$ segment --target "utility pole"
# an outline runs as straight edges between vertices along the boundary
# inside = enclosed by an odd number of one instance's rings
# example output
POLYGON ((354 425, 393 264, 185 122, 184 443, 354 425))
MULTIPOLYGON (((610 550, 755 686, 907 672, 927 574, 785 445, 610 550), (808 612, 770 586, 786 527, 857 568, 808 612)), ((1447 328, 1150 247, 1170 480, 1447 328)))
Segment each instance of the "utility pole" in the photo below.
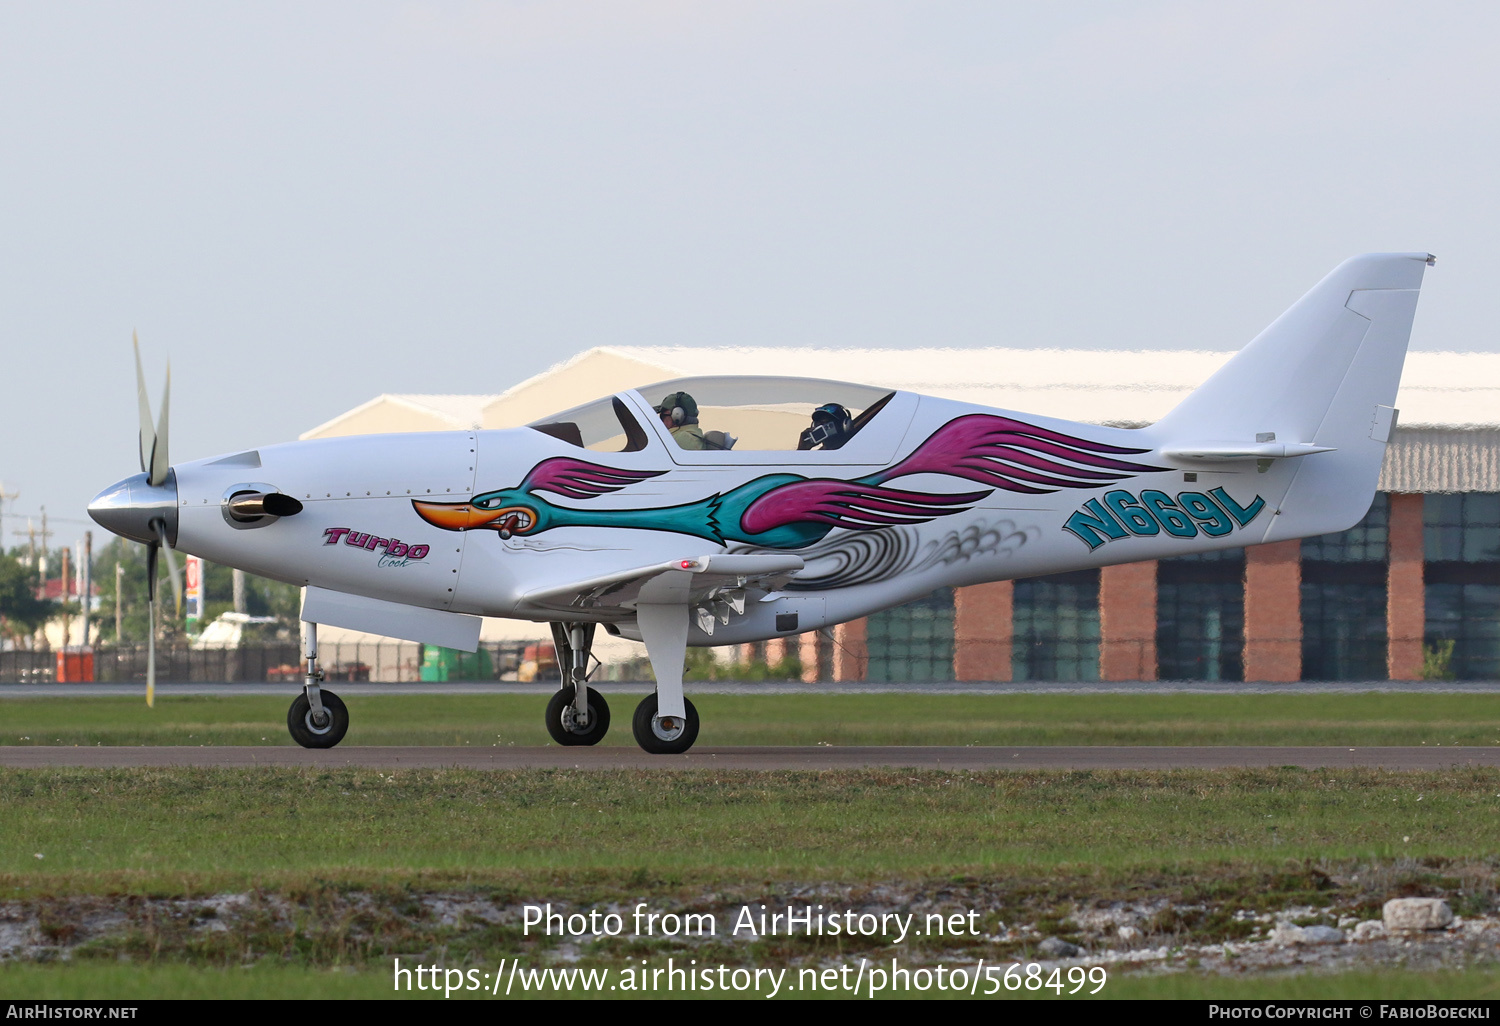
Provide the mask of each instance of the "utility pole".
POLYGON ((5 491, 4 481, 0 481, 0 551, 3 551, 3 538, 5 533, 4 529, 5 503, 18 497, 20 491, 5 491))
POLYGON ((67 609, 72 589, 72 582, 69 571, 69 563, 70 549, 64 547, 61 551, 61 560, 60 587, 62 602, 62 646, 65 650, 69 646, 71 638, 71 616, 67 609))
POLYGON ((233 606, 234 612, 242 614, 247 613, 246 588, 246 577, 245 572, 239 569, 233 569, 232 573, 233 595, 233 606))
POLYGON ((81 644, 86 648, 90 643, 90 619, 92 595, 92 530, 85 532, 81 560, 81 579, 82 633, 81 644))
POLYGON ((23 531, 19 530, 13 531, 14 535, 27 537, 29 548, 29 567, 39 570, 39 576, 44 580, 47 567, 47 541, 51 534, 47 527, 45 507, 43 507, 41 532, 38 532, 31 518, 27 517, 27 529, 23 531), (39 555, 37 545, 37 538, 40 533, 42 547, 39 555))
POLYGON ((35 569, 37 556, 35 530, 32 520, 28 516, 27 521, 27 529, 23 531, 18 530, 11 532, 17 536, 26 536, 28 540, 28 568, 35 569))

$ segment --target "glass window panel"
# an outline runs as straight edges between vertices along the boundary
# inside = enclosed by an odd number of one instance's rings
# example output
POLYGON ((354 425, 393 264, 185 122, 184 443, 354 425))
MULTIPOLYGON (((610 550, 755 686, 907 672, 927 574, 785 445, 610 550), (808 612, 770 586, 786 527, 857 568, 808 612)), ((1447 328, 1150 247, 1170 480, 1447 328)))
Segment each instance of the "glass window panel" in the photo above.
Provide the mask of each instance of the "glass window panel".
POLYGON ((1466 562, 1491 562, 1500 559, 1500 528, 1483 525, 1466 525, 1463 531, 1462 552, 1461 558, 1466 562))
POLYGON ((1097 680, 1099 676, 1099 644, 1098 571, 1019 580, 1014 585, 1014 642, 1012 662, 1013 680, 1097 680))
POLYGON ((944 588, 911 603, 870 615, 867 621, 866 644, 869 662, 869 678, 873 681, 948 681, 953 679, 953 627, 954 609, 952 589, 944 588))
POLYGON ((1434 525, 1424 527, 1424 555, 1427 562, 1458 561, 1462 556, 1462 528, 1457 525, 1434 525))
POLYGON ((1324 582, 1314 583, 1301 584, 1303 635, 1302 651, 1304 680, 1376 680, 1387 678, 1386 589, 1384 584, 1324 582))
POLYGON ((1463 508, 1463 522, 1466 527, 1473 526, 1500 527, 1500 493, 1468 493, 1461 496, 1463 508))
POLYGON ((1429 649, 1446 650, 1445 642, 1453 644, 1448 656, 1448 676, 1457 679, 1494 679, 1500 676, 1500 584, 1475 584, 1430 583, 1426 587, 1426 643, 1429 649))
POLYGON ((1459 494, 1429 494, 1424 497, 1424 554, 1428 562, 1500 562, 1500 493, 1463 493, 1459 494))
POLYGON ((1216 582, 1160 583, 1158 589, 1157 649, 1160 678, 1170 680, 1243 680, 1243 632, 1244 590, 1242 581, 1216 582))
POLYGON ((1305 539, 1302 543, 1302 559, 1307 560, 1338 562, 1381 562, 1387 558, 1389 511, 1389 496, 1385 493, 1377 493, 1369 510, 1359 524, 1347 531, 1305 539))

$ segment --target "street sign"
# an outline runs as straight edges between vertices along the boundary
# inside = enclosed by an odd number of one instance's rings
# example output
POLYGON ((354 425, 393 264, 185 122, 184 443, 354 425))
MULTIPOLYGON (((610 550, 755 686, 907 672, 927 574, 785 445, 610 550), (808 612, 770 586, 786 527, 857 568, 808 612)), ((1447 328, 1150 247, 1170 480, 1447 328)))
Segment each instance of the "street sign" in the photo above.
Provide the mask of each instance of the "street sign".
POLYGON ((184 600, 185 624, 187 632, 194 635, 198 633, 203 611, 203 560, 199 557, 189 555, 185 562, 185 581, 184 600))

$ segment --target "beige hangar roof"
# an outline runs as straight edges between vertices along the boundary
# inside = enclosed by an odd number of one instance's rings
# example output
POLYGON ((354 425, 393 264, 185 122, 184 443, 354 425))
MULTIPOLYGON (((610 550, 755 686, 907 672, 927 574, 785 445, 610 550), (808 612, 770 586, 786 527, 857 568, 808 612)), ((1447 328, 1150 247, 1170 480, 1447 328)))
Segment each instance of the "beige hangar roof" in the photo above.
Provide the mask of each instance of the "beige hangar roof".
POLYGON ((304 439, 393 432, 456 430, 480 427, 484 407, 500 397, 495 395, 427 394, 382 394, 300 435, 304 439))

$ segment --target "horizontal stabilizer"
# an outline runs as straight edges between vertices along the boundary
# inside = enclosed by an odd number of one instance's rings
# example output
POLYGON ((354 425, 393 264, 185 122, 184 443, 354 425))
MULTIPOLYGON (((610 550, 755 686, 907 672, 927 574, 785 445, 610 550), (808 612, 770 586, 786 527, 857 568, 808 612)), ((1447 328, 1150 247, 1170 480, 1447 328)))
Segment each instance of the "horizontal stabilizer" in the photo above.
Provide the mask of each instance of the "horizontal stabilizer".
POLYGON ((1336 447, 1314 445, 1310 443, 1287 443, 1267 442, 1245 443, 1211 442, 1178 447, 1174 446, 1163 449, 1162 455, 1168 458, 1212 462, 1228 462, 1299 457, 1319 453, 1336 451, 1336 447))

